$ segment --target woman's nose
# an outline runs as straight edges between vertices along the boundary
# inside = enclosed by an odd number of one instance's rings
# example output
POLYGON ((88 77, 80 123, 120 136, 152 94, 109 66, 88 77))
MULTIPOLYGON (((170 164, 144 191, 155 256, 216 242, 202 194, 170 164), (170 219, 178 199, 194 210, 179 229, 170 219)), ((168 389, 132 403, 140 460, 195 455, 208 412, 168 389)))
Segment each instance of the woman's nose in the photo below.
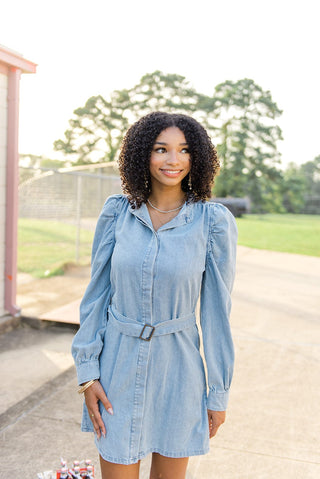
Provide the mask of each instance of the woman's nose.
POLYGON ((173 164, 177 164, 178 162, 178 153, 174 150, 172 150, 169 155, 168 162, 168 163, 173 164))

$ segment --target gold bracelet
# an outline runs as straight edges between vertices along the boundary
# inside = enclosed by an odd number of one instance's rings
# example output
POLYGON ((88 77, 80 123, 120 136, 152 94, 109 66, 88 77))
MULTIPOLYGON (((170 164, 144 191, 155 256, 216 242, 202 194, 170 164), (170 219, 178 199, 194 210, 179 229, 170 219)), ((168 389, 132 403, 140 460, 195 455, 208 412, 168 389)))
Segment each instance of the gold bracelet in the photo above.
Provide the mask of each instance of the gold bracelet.
POLYGON ((92 379, 94 380, 91 380, 87 382, 83 385, 79 387, 78 392, 80 394, 81 394, 87 389, 95 382, 96 382, 96 379, 92 379))

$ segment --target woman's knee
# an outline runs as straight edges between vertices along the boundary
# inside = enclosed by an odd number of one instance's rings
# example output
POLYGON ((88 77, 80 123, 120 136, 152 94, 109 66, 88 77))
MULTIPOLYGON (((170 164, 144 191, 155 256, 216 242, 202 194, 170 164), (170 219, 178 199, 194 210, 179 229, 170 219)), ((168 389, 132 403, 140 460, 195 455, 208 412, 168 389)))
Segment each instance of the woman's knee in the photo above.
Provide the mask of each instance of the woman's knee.
POLYGON ((152 457, 152 461, 150 475, 150 479, 185 479, 186 472, 189 458, 172 458, 166 457, 156 453, 153 453, 152 457))
POLYGON ((102 479, 139 479, 139 475, 140 461, 134 464, 127 465, 112 463, 105 460, 100 456, 100 463, 101 473, 102 479))

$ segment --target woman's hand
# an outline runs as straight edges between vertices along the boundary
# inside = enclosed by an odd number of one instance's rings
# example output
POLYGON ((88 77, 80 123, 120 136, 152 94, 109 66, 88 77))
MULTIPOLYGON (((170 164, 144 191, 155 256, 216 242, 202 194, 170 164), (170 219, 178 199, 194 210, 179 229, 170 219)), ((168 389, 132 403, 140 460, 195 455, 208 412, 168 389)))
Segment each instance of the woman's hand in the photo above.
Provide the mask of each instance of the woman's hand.
POLYGON ((209 437, 211 438, 215 436, 217 432, 219 427, 225 422, 226 415, 226 411, 215 411, 207 409, 209 425, 209 437))
POLYGON ((102 434, 105 438, 106 433, 106 429, 99 410, 98 404, 99 399, 109 414, 113 415, 113 411, 112 406, 107 397, 102 386, 97 379, 92 385, 85 390, 84 394, 85 398, 85 402, 96 433, 99 440, 102 434))

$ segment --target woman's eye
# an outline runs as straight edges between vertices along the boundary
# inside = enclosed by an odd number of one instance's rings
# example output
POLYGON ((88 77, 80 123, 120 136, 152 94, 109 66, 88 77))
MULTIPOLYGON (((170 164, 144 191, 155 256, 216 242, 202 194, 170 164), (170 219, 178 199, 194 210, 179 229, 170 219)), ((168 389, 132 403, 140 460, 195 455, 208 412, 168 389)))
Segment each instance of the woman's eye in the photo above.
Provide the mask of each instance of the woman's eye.
POLYGON ((166 151, 164 147, 158 147, 160 148, 156 148, 155 151, 157 153, 165 153, 165 151, 166 151))
POLYGON ((181 153, 189 153, 189 149, 187 148, 183 148, 181 151, 181 153))

